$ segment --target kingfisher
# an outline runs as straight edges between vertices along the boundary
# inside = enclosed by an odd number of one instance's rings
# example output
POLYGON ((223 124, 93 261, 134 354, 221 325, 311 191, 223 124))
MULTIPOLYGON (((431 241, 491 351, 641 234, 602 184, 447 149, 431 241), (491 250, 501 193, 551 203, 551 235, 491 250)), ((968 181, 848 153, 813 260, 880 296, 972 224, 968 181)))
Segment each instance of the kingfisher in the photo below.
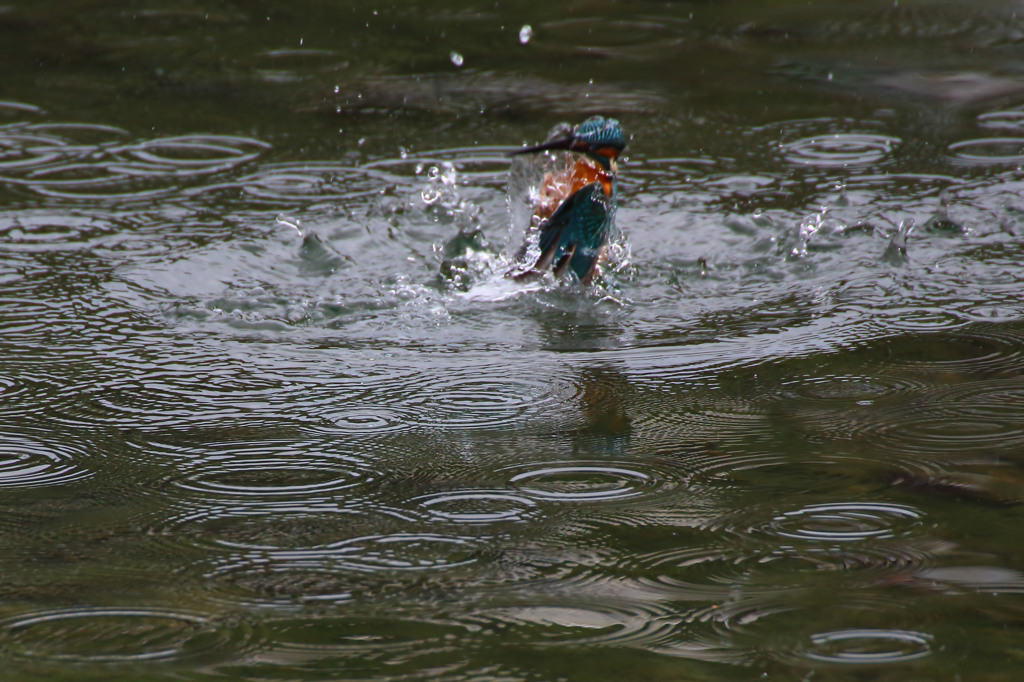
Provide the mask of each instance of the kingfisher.
POLYGON ((616 160, 626 146, 626 139, 617 119, 594 116, 573 127, 566 127, 545 143, 512 151, 512 156, 556 150, 564 150, 573 154, 566 168, 546 173, 540 187, 539 200, 534 213, 535 226, 539 234, 540 256, 530 268, 524 271, 511 271, 505 276, 519 280, 539 276, 550 267, 556 279, 570 270, 585 285, 591 282, 613 232, 616 207, 616 160))

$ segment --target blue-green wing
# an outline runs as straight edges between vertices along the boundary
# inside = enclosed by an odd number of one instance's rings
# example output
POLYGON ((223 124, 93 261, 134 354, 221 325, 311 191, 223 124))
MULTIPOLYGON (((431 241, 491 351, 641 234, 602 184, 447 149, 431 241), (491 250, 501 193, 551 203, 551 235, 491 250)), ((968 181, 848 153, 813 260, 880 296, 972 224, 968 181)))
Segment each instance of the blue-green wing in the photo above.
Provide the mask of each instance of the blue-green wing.
POLYGON ((581 281, 588 281, 608 239, 611 220, 609 201, 599 183, 592 183, 580 189, 562 203, 556 210, 540 227, 539 245, 542 253, 534 268, 536 270, 543 270, 553 265, 556 275, 561 275, 567 268, 571 269, 581 281))

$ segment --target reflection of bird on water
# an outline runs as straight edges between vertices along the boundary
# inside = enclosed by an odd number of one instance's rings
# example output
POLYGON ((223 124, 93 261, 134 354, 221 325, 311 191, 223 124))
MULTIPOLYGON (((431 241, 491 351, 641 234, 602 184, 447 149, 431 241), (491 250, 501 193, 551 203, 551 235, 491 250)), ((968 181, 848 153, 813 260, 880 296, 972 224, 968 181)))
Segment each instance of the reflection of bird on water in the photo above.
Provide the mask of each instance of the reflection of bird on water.
POLYGON ((544 143, 514 151, 514 155, 557 150, 575 152, 565 168, 545 174, 539 193, 539 201, 535 209, 539 239, 540 256, 528 270, 511 272, 506 275, 517 280, 538 276, 551 267, 556 278, 569 270, 584 284, 590 284, 613 231, 616 206, 616 159, 626 146, 626 140, 617 120, 594 116, 544 143))

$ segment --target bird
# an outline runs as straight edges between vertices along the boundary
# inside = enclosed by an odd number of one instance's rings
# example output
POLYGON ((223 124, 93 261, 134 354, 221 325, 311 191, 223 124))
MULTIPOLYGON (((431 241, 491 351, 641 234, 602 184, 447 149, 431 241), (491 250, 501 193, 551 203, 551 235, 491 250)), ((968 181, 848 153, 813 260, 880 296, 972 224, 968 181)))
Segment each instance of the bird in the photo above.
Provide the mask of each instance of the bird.
MULTIPOLYGON (((534 212, 540 257, 526 269, 514 269, 505 276, 518 281, 542 276, 550 267, 556 279, 570 271, 584 285, 591 284, 613 232, 617 200, 616 161, 628 143, 618 120, 594 115, 573 127, 565 126, 554 137, 543 143, 514 150, 511 156, 561 150, 572 152, 572 159, 565 168, 546 173, 539 189, 539 200, 534 212)), ((529 246, 528 242, 520 252, 523 257, 529 246)))

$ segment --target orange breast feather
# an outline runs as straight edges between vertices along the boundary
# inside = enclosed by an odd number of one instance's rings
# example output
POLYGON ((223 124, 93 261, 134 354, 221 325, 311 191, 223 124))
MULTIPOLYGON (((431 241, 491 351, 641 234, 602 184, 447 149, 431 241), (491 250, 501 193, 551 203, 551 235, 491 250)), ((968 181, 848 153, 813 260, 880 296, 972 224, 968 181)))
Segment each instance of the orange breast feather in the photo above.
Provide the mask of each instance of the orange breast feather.
POLYGON ((578 159, 563 169, 546 173, 539 191, 539 201, 534 213, 533 226, 538 225, 555 211, 561 203, 577 191, 588 184, 595 182, 601 182, 605 189, 606 194, 610 192, 610 180, 607 175, 602 169, 585 159, 578 159))

